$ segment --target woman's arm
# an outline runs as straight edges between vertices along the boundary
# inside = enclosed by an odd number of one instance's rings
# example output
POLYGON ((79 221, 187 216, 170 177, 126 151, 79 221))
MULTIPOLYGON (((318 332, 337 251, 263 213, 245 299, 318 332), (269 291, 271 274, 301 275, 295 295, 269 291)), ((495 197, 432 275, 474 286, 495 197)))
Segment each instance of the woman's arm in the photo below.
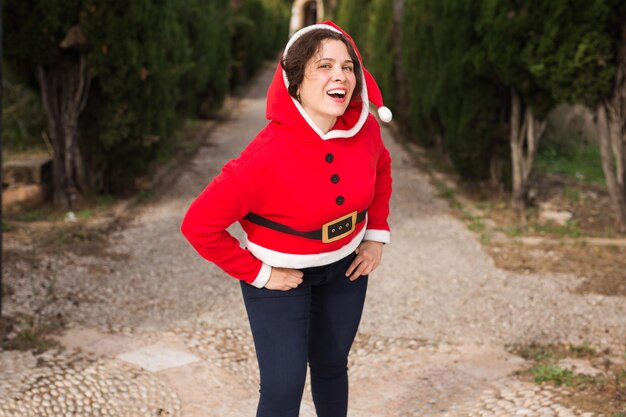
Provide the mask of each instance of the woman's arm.
POLYGON ((362 275, 368 275, 378 267, 381 261, 384 244, 390 242, 390 235, 388 222, 389 208, 389 203, 392 189, 391 162, 389 152, 380 139, 380 146, 381 146, 377 163, 376 177, 373 201, 368 208, 368 222, 364 240, 355 251, 357 255, 346 272, 346 276, 353 280, 362 275))
POLYGON ((247 214, 249 210, 249 203, 246 194, 234 175, 230 174, 227 170, 223 170, 202 192, 191 204, 185 216, 181 226, 182 233, 201 256, 214 263, 231 276, 262 288, 270 278, 271 268, 252 255, 249 251, 240 247, 239 241, 226 231, 229 226, 247 214))

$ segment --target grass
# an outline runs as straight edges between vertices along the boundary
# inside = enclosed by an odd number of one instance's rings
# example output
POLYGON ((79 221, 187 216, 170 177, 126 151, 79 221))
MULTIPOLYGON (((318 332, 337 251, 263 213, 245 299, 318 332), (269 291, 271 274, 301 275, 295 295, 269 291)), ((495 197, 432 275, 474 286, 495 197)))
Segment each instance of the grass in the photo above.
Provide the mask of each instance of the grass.
POLYGON ((546 146, 539 150, 535 164, 538 171, 544 173, 552 173, 561 174, 585 183, 596 184, 605 184, 602 168, 600 152, 598 146, 594 144, 589 145, 573 146, 569 147, 565 150, 558 150, 554 147, 546 146))
POLYGON ((522 235, 524 230, 522 226, 520 225, 514 224, 516 225, 509 225, 504 227, 500 229, 506 236, 511 237, 518 237, 522 235))
POLYGON ((603 383, 602 378, 581 374, 577 374, 570 370, 561 368, 555 363, 550 361, 546 363, 539 363, 530 368, 527 372, 531 374, 535 382, 539 384, 547 382, 551 382, 558 386, 564 385, 570 387, 583 388, 592 385, 599 385, 603 383))
POLYGON ((2 231, 4 232, 8 232, 12 230, 13 230, 13 226, 8 223, 7 223, 4 221, 2 221, 2 231))
POLYGON ((512 349, 514 353, 521 356, 531 363, 527 369, 517 372, 518 375, 529 377, 537 384, 549 384, 568 387, 568 393, 565 405, 573 405, 581 410, 592 411, 613 417, 626 417, 626 411, 623 407, 626 396, 626 368, 622 365, 616 365, 603 355, 609 351, 598 352, 588 341, 577 345, 541 345, 533 344, 512 349), (584 358, 596 366, 603 366, 604 373, 593 376, 579 373, 558 365, 566 358, 584 358))
POLYGON ((478 219, 475 218, 471 220, 471 221, 468 225, 469 230, 473 232, 480 233, 485 231, 486 227, 484 223, 478 219))
POLYGON ((579 222, 576 218, 571 220, 567 221, 565 225, 560 225, 552 221, 547 222, 542 224, 533 224, 528 227, 528 231, 533 233, 537 233, 541 235, 555 235, 561 237, 567 237, 576 238, 582 236, 582 233, 579 226, 579 222))
POLYGON ((588 343, 590 342, 584 342, 580 345, 570 345, 569 350, 569 351, 573 353, 578 357, 591 357, 596 355, 597 353, 595 349, 588 343))
POLYGON ((566 186, 562 191, 562 193, 563 197, 571 202, 576 203, 580 202, 582 198, 580 190, 570 186, 566 186))
POLYGON ((578 219, 573 219, 568 221, 565 225, 560 225, 552 221, 549 221, 545 223, 533 223, 524 225, 520 224, 511 224, 497 229, 502 232, 507 236, 511 238, 519 237, 528 234, 536 234, 543 236, 563 237, 576 238, 583 236, 578 219))
POLYGON ((12 216, 14 220, 25 222, 50 221, 60 220, 65 214, 57 210, 51 205, 44 206, 28 210, 26 210, 16 213, 12 216))
MULTIPOLYGON (((22 222, 29 222, 50 221, 48 222, 60 221, 66 217, 67 212, 56 208, 50 203, 39 207, 25 210, 7 215, 8 221, 12 220, 22 222)), ((75 214, 76 218, 80 220, 86 220, 92 218, 98 213, 108 210, 114 205, 116 201, 115 197, 108 195, 96 196, 86 198, 81 204, 82 208, 76 209, 75 214)), ((7 227, 12 227, 8 223, 7 227)))
POLYGON ((546 363, 536 364, 527 371, 533 376, 535 382, 539 384, 550 381, 559 386, 561 385, 574 386, 573 380, 575 376, 572 371, 563 369, 553 363, 546 363))
POLYGON ((50 334, 62 329, 64 324, 61 318, 48 318, 44 321, 41 317, 37 317, 21 314, 14 317, 10 317, 6 316, 0 317, 0 345, 2 349, 23 351, 30 350, 37 354, 41 353, 50 349, 60 347, 59 343, 47 337, 50 334))
POLYGON ((456 190, 447 186, 446 184, 441 181, 435 180, 434 185, 437 190, 438 196, 439 197, 443 198, 451 202, 455 200, 456 190))

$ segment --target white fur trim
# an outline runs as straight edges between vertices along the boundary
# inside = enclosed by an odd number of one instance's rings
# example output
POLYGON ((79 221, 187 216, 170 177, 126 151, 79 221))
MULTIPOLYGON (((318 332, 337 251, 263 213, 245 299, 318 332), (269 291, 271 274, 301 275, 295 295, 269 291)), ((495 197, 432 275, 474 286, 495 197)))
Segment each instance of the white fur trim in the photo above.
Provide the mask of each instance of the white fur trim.
POLYGON ((248 240, 247 235, 245 237, 246 246, 251 253, 263 262, 275 267, 293 268, 298 269, 326 265, 337 261, 347 256, 356 250, 358 246, 362 241, 365 234, 365 227, 347 244, 335 251, 316 254, 293 254, 280 252, 263 247, 248 240))
POLYGON ((252 285, 258 288, 263 288, 269 280, 271 273, 272 268, 268 265, 265 263, 263 263, 261 268, 256 278, 251 284, 252 285))
POLYGON ((378 109, 378 113, 379 117, 383 122, 388 123, 392 120, 392 114, 389 108, 383 106, 379 108, 378 109))
MULTIPOLYGON (((315 132, 319 135, 321 139, 325 140, 337 138, 348 138, 357 134, 365 123, 369 112, 369 102, 366 84, 362 69, 363 65, 361 61, 361 68, 360 75, 362 82, 361 97, 363 105, 360 116, 356 124, 349 130, 334 130, 324 133, 315 123, 306 112, 297 100, 291 97, 297 109, 305 120, 315 132)), ((315 24, 304 28, 295 33, 288 42, 283 53, 283 57, 287 57, 289 49, 296 40, 304 34, 315 29, 326 29, 342 34, 342 32, 329 25, 321 24, 315 24)), ((286 89, 289 85, 286 73, 283 69, 283 77, 286 89)))
POLYGON ((364 236, 364 240, 373 241, 384 243, 389 243, 390 241, 390 232, 386 230, 367 230, 364 236))

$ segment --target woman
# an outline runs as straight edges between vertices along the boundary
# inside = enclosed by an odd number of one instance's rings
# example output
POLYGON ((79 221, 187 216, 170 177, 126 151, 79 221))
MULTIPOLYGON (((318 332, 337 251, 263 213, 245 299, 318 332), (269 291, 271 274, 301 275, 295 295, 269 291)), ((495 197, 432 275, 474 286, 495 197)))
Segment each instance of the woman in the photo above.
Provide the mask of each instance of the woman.
POLYGON ((389 122, 391 114, 382 104, 382 96, 373 78, 365 69, 352 39, 331 21, 300 29, 288 42, 267 94, 267 125, 236 159, 231 160, 191 205, 182 224, 182 232, 199 253, 239 280, 254 340, 260 371, 260 396, 257 417, 298 416, 308 364, 311 370, 311 387, 317 415, 321 417, 346 416, 348 397, 347 360, 359 323, 365 298, 368 275, 380 264, 383 244, 389 242, 388 214, 391 191, 390 156, 381 139, 379 125, 368 110, 368 99, 377 105, 382 119, 389 122), (225 229, 238 220, 246 234, 245 250, 225 229))

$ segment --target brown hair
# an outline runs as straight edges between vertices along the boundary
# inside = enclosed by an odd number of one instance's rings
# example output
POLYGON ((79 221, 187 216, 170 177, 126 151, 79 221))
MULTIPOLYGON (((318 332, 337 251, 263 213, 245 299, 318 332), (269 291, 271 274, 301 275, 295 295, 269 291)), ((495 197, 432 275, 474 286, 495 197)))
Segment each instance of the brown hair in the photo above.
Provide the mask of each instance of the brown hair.
POLYGON ((297 98, 297 91, 303 79, 305 71, 306 65, 313 55, 320 50, 322 42, 327 39, 339 40, 345 44, 349 54, 354 64, 354 72, 356 76, 356 83, 352 97, 360 96, 362 85, 361 68, 361 64, 355 51, 351 43, 343 34, 327 29, 314 29, 299 37, 292 45, 287 52, 287 56, 281 60, 281 65, 286 74, 289 83, 288 92, 293 98, 297 98))

